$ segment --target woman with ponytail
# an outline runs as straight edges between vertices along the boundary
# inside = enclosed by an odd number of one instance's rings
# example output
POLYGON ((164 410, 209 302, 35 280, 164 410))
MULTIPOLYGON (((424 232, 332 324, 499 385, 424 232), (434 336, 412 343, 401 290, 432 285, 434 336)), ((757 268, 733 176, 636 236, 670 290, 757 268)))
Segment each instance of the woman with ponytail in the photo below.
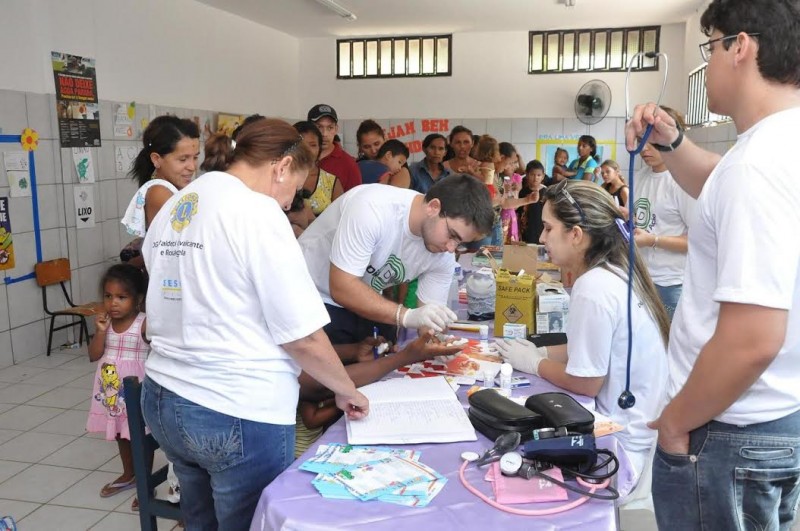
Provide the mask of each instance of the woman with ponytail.
POLYGON ((540 238, 554 263, 576 272, 576 280, 571 292, 569 314, 566 324, 567 345, 538 347, 526 341, 498 341, 497 345, 503 355, 518 370, 534 374, 568 391, 594 397, 597 411, 625 427, 617 435, 631 460, 638 481, 655 441, 656 432, 647 428, 647 422, 658 417, 663 404, 667 373, 666 349, 669 332, 669 318, 639 253, 635 248, 632 308, 633 343, 631 365, 630 390, 636 397, 635 408, 621 409, 618 405, 618 398, 626 385, 628 330, 628 255, 631 236, 616 204, 606 191, 590 182, 566 180, 546 189, 542 218, 544 229, 540 238))
POLYGON ((244 126, 234 142, 225 137, 215 137, 216 161, 214 170, 196 180, 167 201, 148 229, 142 251, 153 286, 148 295, 147 310, 151 351, 145 365, 145 378, 142 388, 142 410, 147 424, 176 471, 181 487, 181 508, 187 529, 248 530, 262 490, 293 461, 300 369, 334 393, 336 405, 354 420, 368 413, 368 400, 357 391, 322 328, 330 320, 285 214, 316 159, 297 131, 284 121, 264 118, 244 126))
POLYGON ((143 147, 137 156, 129 175, 138 183, 139 188, 131 201, 121 222, 126 228, 129 234, 143 238, 149 225, 164 203, 173 195, 190 183, 196 171, 199 154, 199 129, 193 121, 170 115, 163 115, 153 119, 143 133, 143 147))

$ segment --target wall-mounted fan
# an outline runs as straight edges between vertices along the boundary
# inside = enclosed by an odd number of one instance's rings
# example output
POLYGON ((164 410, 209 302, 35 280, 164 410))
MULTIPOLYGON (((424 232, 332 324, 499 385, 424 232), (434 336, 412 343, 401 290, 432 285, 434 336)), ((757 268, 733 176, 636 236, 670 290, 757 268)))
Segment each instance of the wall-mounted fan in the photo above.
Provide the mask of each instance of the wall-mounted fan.
POLYGON ((592 80, 583 85, 576 96, 574 104, 575 115, 581 122, 588 125, 592 125, 597 123, 605 117, 609 110, 611 102, 611 92, 609 87, 603 80, 592 80))

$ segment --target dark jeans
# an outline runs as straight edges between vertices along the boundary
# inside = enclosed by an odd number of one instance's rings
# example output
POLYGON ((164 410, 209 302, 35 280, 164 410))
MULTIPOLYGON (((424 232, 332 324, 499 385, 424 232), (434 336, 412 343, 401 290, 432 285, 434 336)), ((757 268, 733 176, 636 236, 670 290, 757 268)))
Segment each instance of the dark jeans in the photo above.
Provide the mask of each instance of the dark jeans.
POLYGON ((655 285, 658 293, 667 311, 671 323, 682 292, 682 284, 677 285, 669 286, 663 286, 655 285))
POLYGON ((373 327, 378 326, 379 334, 389 341, 395 342, 397 333, 396 327, 382 323, 378 323, 362 317, 349 310, 326 303, 325 305, 330 317, 331 322, 323 328, 330 339, 332 344, 345 344, 356 343, 368 337, 373 337, 373 327))
POLYGON ((141 398, 143 414, 147 425, 173 465, 181 487, 181 507, 187 531, 204 530, 248 530, 262 491, 268 484, 292 463, 295 443, 295 426, 261 423, 229 416, 204 407, 183 398, 148 378, 144 379, 141 398))
POLYGON ((777 420, 748 426, 739 426, 713 421, 690 432, 689 455, 673 455, 657 447, 653 463, 652 492, 657 523, 660 530, 702 531, 731 530, 773 530, 790 531, 795 516, 800 492, 800 411, 777 420))

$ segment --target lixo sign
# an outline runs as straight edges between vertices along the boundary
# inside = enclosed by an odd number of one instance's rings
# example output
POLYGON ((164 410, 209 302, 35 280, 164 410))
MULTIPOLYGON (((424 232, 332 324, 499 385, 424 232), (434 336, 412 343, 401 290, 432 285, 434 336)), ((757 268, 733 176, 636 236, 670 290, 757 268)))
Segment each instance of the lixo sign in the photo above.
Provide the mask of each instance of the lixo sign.
POLYGON ((91 228, 95 226, 94 193, 93 186, 74 186, 74 196, 76 216, 76 229, 91 228))

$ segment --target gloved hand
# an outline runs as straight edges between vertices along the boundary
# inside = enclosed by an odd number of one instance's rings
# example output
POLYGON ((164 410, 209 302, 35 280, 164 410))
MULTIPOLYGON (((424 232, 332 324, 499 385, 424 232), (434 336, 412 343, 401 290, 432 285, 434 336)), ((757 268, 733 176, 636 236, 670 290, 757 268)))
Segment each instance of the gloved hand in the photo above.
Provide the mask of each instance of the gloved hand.
POLYGON ((516 370, 538 376, 538 367, 542 360, 548 358, 547 347, 539 347, 527 340, 515 338, 510 340, 498 339, 495 343, 502 357, 516 370))
POLYGON ((457 319, 457 316, 452 310, 445 306, 432 304, 427 304, 416 309, 409 309, 405 312, 402 322, 403 327, 418 329, 422 327, 426 327, 430 328, 436 333, 442 332, 450 324, 457 319))

